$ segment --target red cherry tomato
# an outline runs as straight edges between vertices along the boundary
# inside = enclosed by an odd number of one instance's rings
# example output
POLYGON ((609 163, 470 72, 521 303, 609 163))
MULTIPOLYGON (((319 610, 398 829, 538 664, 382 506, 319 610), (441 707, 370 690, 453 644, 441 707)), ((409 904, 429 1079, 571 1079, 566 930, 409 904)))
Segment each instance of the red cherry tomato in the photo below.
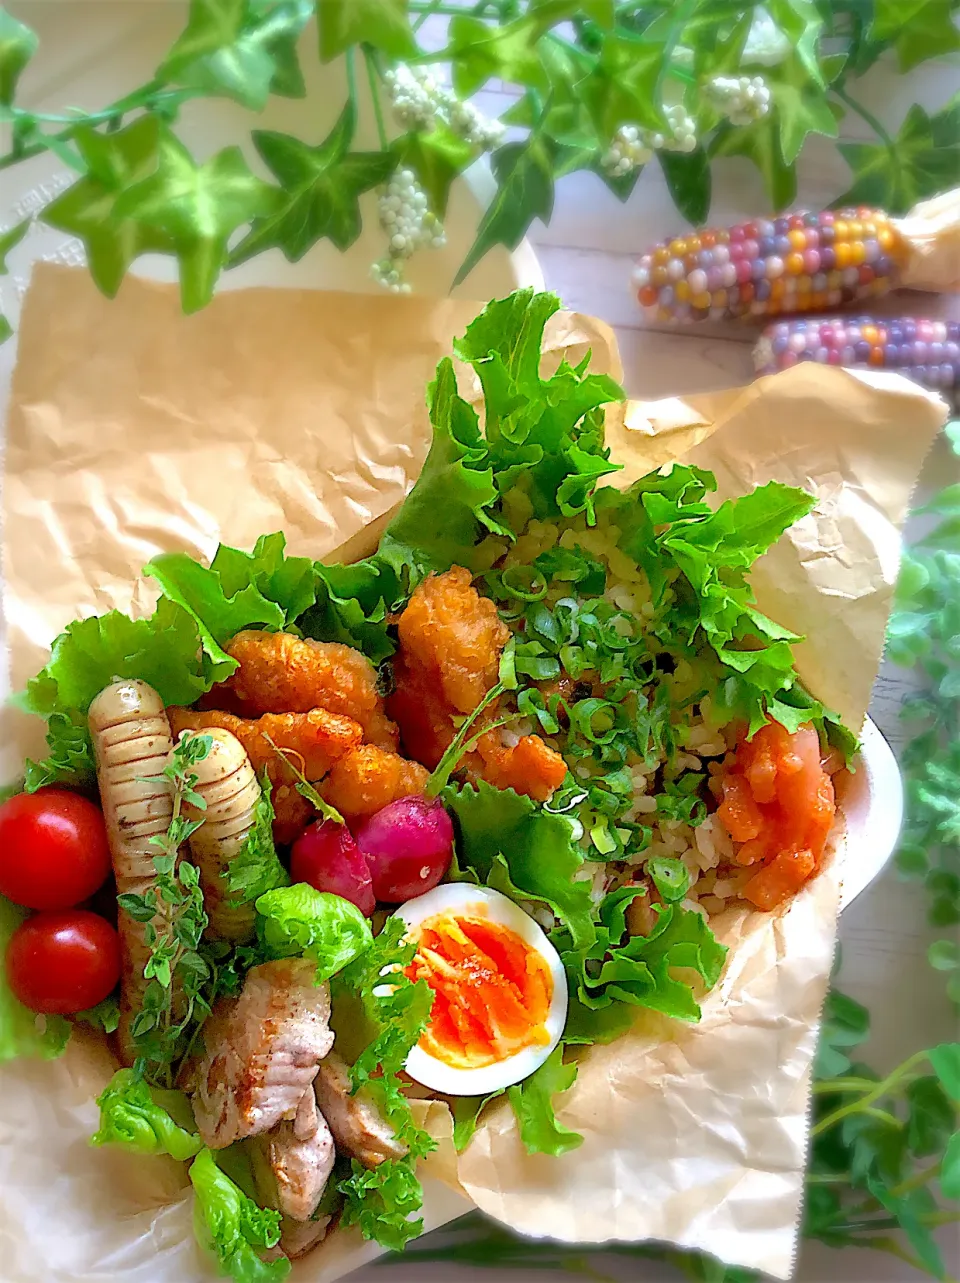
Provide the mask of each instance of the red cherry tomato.
POLYGON ((104 820, 99 807, 81 795, 59 788, 43 788, 32 794, 21 794, 9 799, 0 808, 0 893, 15 903, 32 909, 61 909, 73 906, 89 898, 103 883, 110 872, 111 861, 104 820))
POLYGON ((69 1015, 92 1008, 109 995, 119 980, 121 963, 118 933, 103 917, 85 910, 61 910, 40 913, 24 921, 12 935, 6 952, 6 974, 12 991, 25 1006, 39 1013, 69 1015))

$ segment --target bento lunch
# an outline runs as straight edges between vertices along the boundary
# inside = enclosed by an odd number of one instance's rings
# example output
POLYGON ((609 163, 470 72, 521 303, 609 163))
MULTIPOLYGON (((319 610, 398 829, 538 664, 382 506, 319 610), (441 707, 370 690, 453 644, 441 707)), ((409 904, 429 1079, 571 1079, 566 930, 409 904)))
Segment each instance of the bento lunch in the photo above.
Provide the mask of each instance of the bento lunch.
POLYGON ((480 415, 462 393, 452 358, 442 360, 427 393, 433 441, 419 478, 368 558, 333 565, 288 553, 283 533, 264 534, 250 552, 222 545, 208 566, 180 551, 157 554, 144 569, 160 593, 153 615, 134 619, 116 611, 70 623, 18 701, 47 722, 48 758, 26 763, 23 787, 0 808, 0 874, 9 1006, 22 1055, 61 1051, 78 1022, 108 1041, 120 1066, 98 1100, 101 1122, 90 1142, 189 1162, 197 1233, 226 1278, 280 1281, 297 1259, 349 1226, 392 1250, 422 1232, 419 1162, 435 1144, 410 1102, 437 1101, 450 1109, 457 1148, 467 1147, 483 1114, 505 1098, 527 1151, 572 1163, 583 1137, 556 1119, 554 1100, 575 1082, 577 1049, 621 1038, 643 1010, 694 1023, 728 956, 713 926, 732 907, 779 915, 829 861, 842 823, 836 788, 856 748, 856 736, 798 680, 791 647, 802 639, 759 611, 750 586, 750 566, 814 506, 807 492, 772 481, 717 505, 710 471, 675 462, 620 490, 604 435, 604 406, 624 398, 617 383, 581 362, 543 373, 540 341, 559 300, 527 290, 489 304, 453 347, 483 389, 480 415))

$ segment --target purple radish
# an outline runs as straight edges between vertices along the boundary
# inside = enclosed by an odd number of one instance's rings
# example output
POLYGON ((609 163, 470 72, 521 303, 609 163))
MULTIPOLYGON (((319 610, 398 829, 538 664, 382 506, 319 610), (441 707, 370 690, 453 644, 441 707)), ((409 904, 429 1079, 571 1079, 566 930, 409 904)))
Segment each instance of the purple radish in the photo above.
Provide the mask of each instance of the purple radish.
POLYGON ((371 869, 346 825, 330 819, 324 819, 311 824, 294 843, 291 850, 291 876, 293 881, 307 883, 319 891, 332 893, 353 903, 366 917, 372 915, 376 904, 371 869))
POLYGON ((453 854, 454 833, 451 818, 439 799, 420 796, 408 796, 392 802, 361 824, 356 833, 356 842, 371 872, 373 891, 378 901, 397 904, 430 891, 442 881, 450 866, 453 854))

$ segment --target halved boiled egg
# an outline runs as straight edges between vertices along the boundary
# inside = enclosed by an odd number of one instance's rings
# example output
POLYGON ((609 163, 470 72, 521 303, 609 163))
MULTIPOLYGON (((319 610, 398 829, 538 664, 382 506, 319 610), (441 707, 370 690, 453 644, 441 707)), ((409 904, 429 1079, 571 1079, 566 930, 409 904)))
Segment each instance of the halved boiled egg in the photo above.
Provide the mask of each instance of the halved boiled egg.
POLYGON ((408 927, 407 937, 417 944, 417 954, 406 972, 414 979, 424 979, 435 993, 431 1021, 404 1066, 410 1077, 428 1088, 449 1095, 485 1095, 524 1080, 545 1061, 562 1036, 569 996, 561 959, 537 923, 511 900, 491 889, 461 884, 445 884, 402 905, 397 911, 408 927))

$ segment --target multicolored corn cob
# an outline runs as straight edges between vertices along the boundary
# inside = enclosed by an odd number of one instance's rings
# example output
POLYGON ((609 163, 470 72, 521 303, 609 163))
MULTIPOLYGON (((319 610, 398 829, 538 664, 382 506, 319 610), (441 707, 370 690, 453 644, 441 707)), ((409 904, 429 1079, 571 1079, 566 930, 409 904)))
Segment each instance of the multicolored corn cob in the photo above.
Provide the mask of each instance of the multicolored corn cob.
POLYGON ((923 385, 951 395, 960 385, 960 323, 918 318, 875 319, 868 316, 853 317, 802 318, 770 325, 764 330, 754 350, 755 369, 761 374, 774 373, 805 361, 856 368, 881 368, 897 371, 923 385))
POLYGON ((633 282, 640 305, 661 323, 768 316, 833 308, 858 299, 883 294, 896 285, 899 273, 908 256, 908 244, 884 212, 863 207, 840 211, 804 212, 742 223, 732 228, 697 231, 665 240, 641 258, 633 273, 633 282))

